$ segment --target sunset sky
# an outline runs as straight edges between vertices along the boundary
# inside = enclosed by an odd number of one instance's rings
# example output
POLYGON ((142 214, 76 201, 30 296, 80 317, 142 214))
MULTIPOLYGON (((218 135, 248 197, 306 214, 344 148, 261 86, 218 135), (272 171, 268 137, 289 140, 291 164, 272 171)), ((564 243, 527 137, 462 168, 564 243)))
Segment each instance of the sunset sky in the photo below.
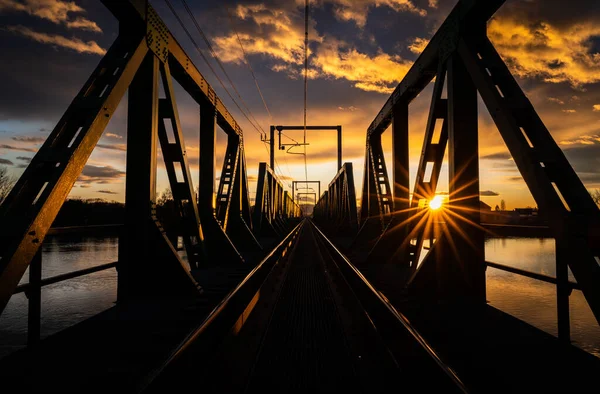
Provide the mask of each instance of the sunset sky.
MULTIPOLYGON (((343 125, 343 160, 354 162, 357 191, 361 191, 366 129, 454 5, 458 0, 311 0, 309 39, 308 125, 343 125)), ((0 90, 0 165, 5 164, 18 176, 48 135, 119 32, 117 22, 98 0, 0 0, 0 42, 2 86, 0 90)), ((488 24, 488 34, 587 188, 600 188, 600 2, 596 0, 509 0, 488 24)), ((303 79, 304 1, 235 1, 188 1, 198 21, 214 47, 232 80, 263 130, 268 131, 270 124, 302 125, 303 117, 303 79), (243 57, 233 27, 237 30, 273 117, 269 118, 243 57)), ((493 207, 504 198, 508 209, 536 205, 482 102, 480 102, 480 181, 483 200, 493 207)), ((126 100, 123 100, 70 196, 124 201, 126 121, 126 100)), ((249 176, 255 180, 259 161, 268 162, 268 154, 256 131, 234 105, 172 15, 163 0, 150 1, 243 128, 249 176)), ((322 191, 336 172, 336 133, 328 132, 308 132, 308 179, 322 181, 322 191)), ((431 84, 410 106, 410 142, 411 186, 418 163, 432 88, 431 84)), ((177 97, 194 181, 198 180, 198 106, 179 88, 177 97)), ((276 151, 277 170, 286 184, 304 179, 304 157, 276 151)), ((208 59, 213 60, 179 0, 170 0, 208 59)), ((159 164, 158 191, 168 187, 164 165, 159 164)), ((225 149, 224 132, 219 134, 218 169, 225 149)), ((447 191, 447 171, 443 171, 439 192, 447 191)), ((385 150, 392 149, 390 132, 384 135, 385 150)), ((303 132, 285 132, 290 138, 301 140, 303 132)), ((214 61, 211 67, 220 72, 214 61)), ((392 173, 388 153, 388 170, 392 173)))

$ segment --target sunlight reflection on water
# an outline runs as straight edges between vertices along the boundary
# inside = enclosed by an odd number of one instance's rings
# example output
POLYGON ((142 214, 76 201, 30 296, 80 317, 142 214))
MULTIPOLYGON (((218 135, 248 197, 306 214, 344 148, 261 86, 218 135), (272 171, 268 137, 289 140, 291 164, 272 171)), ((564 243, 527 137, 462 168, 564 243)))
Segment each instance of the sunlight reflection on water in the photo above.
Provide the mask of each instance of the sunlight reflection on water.
MULTIPOLYGON (((491 305, 556 336, 557 332, 556 287, 550 284, 492 268, 487 268, 487 298, 491 305)), ((486 240, 486 260, 527 270, 555 277, 555 244, 554 239, 546 238, 491 238, 486 240)), ((600 329, 581 291, 573 290, 570 298, 571 342, 600 358, 600 329)), ((573 276, 569 270, 569 279, 574 281, 573 276)))

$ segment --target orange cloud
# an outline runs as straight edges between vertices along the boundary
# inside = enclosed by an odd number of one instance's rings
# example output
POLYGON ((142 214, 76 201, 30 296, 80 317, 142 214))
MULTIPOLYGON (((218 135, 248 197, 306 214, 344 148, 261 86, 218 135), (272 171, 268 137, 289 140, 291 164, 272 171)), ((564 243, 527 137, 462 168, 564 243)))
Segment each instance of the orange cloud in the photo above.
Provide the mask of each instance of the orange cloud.
POLYGON ((585 84, 600 82, 600 53, 593 53, 591 39, 600 35, 600 26, 590 23, 576 24, 560 29, 548 23, 543 22, 533 25, 528 25, 522 22, 509 19, 497 19, 492 20, 488 27, 488 35, 500 53, 505 59, 514 74, 523 77, 539 77, 548 82, 555 83, 566 82, 575 87, 579 88, 585 84))
MULTIPOLYGON (((343 41, 330 37, 321 37, 312 26, 309 35, 312 44, 317 47, 314 52, 309 52, 310 64, 308 75, 309 79, 326 78, 345 79, 351 82, 357 89, 390 94, 406 73, 413 63, 396 56, 387 54, 382 51, 374 55, 360 52, 343 41)), ((268 8, 264 5, 238 6, 235 15, 243 20, 251 20, 259 30, 252 33, 239 32, 239 38, 247 54, 252 55, 265 55, 278 62, 271 66, 272 71, 285 72, 292 80, 303 77, 304 49, 304 25, 298 20, 293 20, 285 10, 268 8)), ((243 63, 243 53, 238 43, 236 35, 232 34, 214 39, 220 60, 226 62, 243 63)))
POLYGON ((421 54, 425 49, 429 42, 429 39, 421 38, 418 37, 414 38, 412 43, 409 45, 408 49, 412 52, 416 54, 421 54))
POLYGON ((8 0, 0 0, 0 12, 10 11, 23 12, 52 22, 58 24, 63 24, 68 28, 86 30, 96 32, 102 31, 96 23, 81 16, 74 19, 70 19, 70 13, 82 13, 86 11, 74 2, 58 0, 26 0, 22 1, 8 0))
POLYGON ((414 13, 420 16, 427 16, 427 11, 414 5, 411 0, 329 0, 325 0, 334 4, 334 14, 339 20, 348 21, 353 21, 358 26, 363 28, 366 24, 370 6, 371 7, 377 7, 386 6, 391 8, 398 12, 409 12, 414 13))
POLYGON ((363 90, 389 94, 407 73, 413 63, 396 56, 387 54, 381 51, 373 56, 360 52, 353 48, 347 48, 345 43, 335 40, 329 40, 318 48, 312 62, 320 70, 323 75, 337 79, 345 79, 353 83, 354 87, 363 90))
POLYGON ((34 31, 24 26, 18 25, 14 26, 9 26, 5 29, 14 33, 19 34, 41 43, 55 45, 74 50, 80 53, 87 53, 99 55, 103 55, 107 52, 94 41, 85 42, 77 38, 68 38, 63 36, 44 33, 34 31))
POLYGON ((598 135, 584 135, 577 138, 564 140, 560 141, 561 146, 562 145, 593 145, 597 143, 600 143, 600 136, 598 135))

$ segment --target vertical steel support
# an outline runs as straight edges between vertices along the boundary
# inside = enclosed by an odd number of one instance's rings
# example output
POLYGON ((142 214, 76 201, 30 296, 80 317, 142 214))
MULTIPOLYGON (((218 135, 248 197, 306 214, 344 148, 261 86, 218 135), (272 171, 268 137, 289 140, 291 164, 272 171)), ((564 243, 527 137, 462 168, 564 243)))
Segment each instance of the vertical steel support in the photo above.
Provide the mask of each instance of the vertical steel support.
POLYGON ((392 139, 393 183, 392 189, 393 193, 391 210, 392 214, 391 220, 369 253, 367 262, 382 263, 390 261, 397 262, 399 255, 398 251, 407 236, 408 220, 411 214, 410 207, 409 148, 409 108, 408 103, 396 103, 393 109, 392 130, 392 139))
POLYGON ((397 103, 393 109, 392 130, 393 178, 393 210, 401 221, 405 221, 410 203, 409 150, 409 107, 408 103, 397 103))
POLYGON ((269 164, 270 168, 274 169, 275 167, 275 126, 271 125, 270 128, 269 144, 270 148, 269 152, 270 156, 270 160, 269 164))
MULTIPOLYGON (((200 146, 199 197, 198 201, 200 220, 202 224, 206 251, 208 255, 209 262, 213 264, 217 262, 228 263, 242 262, 244 259, 226 234, 224 229, 218 222, 216 217, 218 213, 220 195, 215 201, 215 179, 216 157, 215 153, 216 143, 217 112, 215 106, 207 101, 200 104, 200 146)), ((231 133, 228 137, 228 145, 227 152, 229 153, 233 150, 235 156, 232 165, 236 165, 239 152, 239 135, 231 133), (232 141, 235 146, 231 145, 232 141)), ((227 202, 223 211, 224 220, 228 219, 225 214, 229 208, 230 197, 234 179, 229 179, 227 202)), ((228 158, 227 153, 223 161, 227 162, 228 158)), ((235 175, 232 167, 231 177, 235 175)), ((220 174, 222 179, 224 174, 220 174)))
POLYGON ((27 342, 27 346, 30 347, 34 346, 39 343, 41 332, 41 290, 42 268, 42 247, 40 247, 34 258, 32 260, 29 267, 29 278, 30 288, 27 292, 26 295, 28 299, 28 321, 27 342))
POLYGON ((199 209, 201 217, 215 214, 215 179, 216 157, 215 153, 216 141, 216 128, 217 114, 215 106, 207 102, 200 106, 200 122, 199 143, 200 147, 199 156, 199 183, 198 192, 199 196, 198 201, 199 209))
POLYGON ((157 154, 159 109, 159 59, 152 53, 148 53, 142 63, 129 88, 128 100, 127 141, 127 166, 125 212, 125 229, 122 233, 119 243, 118 285, 118 302, 149 296, 172 297, 198 295, 199 286, 191 276, 187 266, 178 255, 155 215, 157 154))
POLYGON ((478 123, 477 90, 459 55, 455 53, 448 61, 448 109, 449 131, 449 214, 447 226, 449 233, 451 250, 447 250, 448 260, 441 259, 437 269, 437 274, 441 284, 443 295, 463 297, 475 303, 486 303, 484 237, 480 225, 479 167, 478 158, 478 123))
POLYGON ((204 246, 204 238, 200 221, 197 203, 190 172, 186 153, 183 133, 180 122, 172 80, 168 64, 164 64, 160 66, 162 80, 166 98, 159 100, 158 139, 162 149, 162 153, 174 202, 178 212, 178 230, 176 235, 182 235, 188 263, 192 269, 200 268, 201 263, 205 263, 207 258, 204 246), (165 122, 170 122, 172 129, 172 143, 169 137, 165 122))
POLYGON ((157 158, 159 87, 159 60, 152 53, 148 52, 129 88, 128 99, 127 142, 126 162, 125 229, 122 233, 119 242, 118 288, 118 300, 123 301, 136 291, 133 289, 136 275, 145 270, 148 260, 152 260, 155 238, 150 223, 151 212, 155 210, 156 196, 156 180, 157 158))
POLYGON ((337 127, 337 170, 339 171, 342 167, 342 126, 340 125, 338 126, 337 127))
POLYGON ((557 303, 558 338, 562 341, 570 343, 570 322, 569 297, 572 289, 569 285, 568 272, 568 260, 570 257, 568 250, 568 245, 564 245, 564 240, 556 239, 555 243, 556 257, 556 271, 557 285, 556 289, 557 303))

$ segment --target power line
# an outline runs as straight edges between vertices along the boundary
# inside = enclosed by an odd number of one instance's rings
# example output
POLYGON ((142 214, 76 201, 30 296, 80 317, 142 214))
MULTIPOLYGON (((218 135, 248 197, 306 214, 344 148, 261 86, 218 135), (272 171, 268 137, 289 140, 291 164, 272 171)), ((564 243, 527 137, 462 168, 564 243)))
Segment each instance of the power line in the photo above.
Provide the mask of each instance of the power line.
POLYGON ((238 33, 235 27, 231 13, 229 7, 224 7, 226 8, 230 23, 230 25, 236 36, 240 47, 242 51, 245 63, 249 69, 254 81, 259 94, 266 110, 272 123, 273 118, 263 95, 253 69, 247 57, 247 55, 238 33))
MULTIPOLYGON (((266 111, 269 117, 271 124, 273 123, 273 117, 270 111, 261 89, 253 69, 248 59, 247 54, 235 25, 231 12, 229 7, 225 6, 228 16, 229 21, 231 28, 235 34, 239 45, 243 55, 244 61, 250 72, 255 83, 255 85, 262 101, 266 111)), ((285 155, 283 159, 289 177, 293 178, 285 155)), ((275 160, 275 164, 278 169, 279 167, 279 171, 283 176, 283 172, 279 166, 277 160, 275 160)), ((266 141, 262 141, 264 142, 266 148, 266 141)), ((298 142, 292 139, 296 143, 298 142)), ((268 148, 267 151, 268 154, 268 148)))
POLYGON ((215 76, 222 87, 235 105, 242 114, 254 128, 258 133, 262 135, 261 131, 257 128, 237 102, 233 97, 223 82, 202 52, 202 51, 181 19, 175 10, 173 6, 169 0, 164 0, 170 10, 186 34, 193 44, 195 48, 207 65, 211 71, 215 76))
POLYGON ((205 42, 211 54, 219 66, 222 71, 225 75, 231 86, 242 103, 242 104, 254 121, 258 126, 261 130, 263 134, 267 133, 261 128, 259 123, 254 116, 231 79, 228 74, 219 58, 211 44, 210 41, 201 28, 198 22, 193 13, 187 4, 186 0, 181 0, 182 3, 187 12, 196 28, 205 42))
MULTIPOLYGON (((262 136, 266 134, 254 117, 228 75, 218 57, 214 51, 208 39, 200 27, 196 19, 184 0, 182 1, 200 34, 204 39, 212 54, 215 59, 228 79, 231 85, 252 117, 258 125, 258 127, 254 123, 240 106, 231 94, 208 60, 191 34, 169 0, 164 0, 170 10, 200 55, 229 97, 242 114, 259 134, 261 135, 261 141, 265 143, 265 148, 267 151, 267 155, 269 152, 266 143, 262 136)), ((276 169, 283 175, 283 173, 276 159, 275 162, 276 169)))

